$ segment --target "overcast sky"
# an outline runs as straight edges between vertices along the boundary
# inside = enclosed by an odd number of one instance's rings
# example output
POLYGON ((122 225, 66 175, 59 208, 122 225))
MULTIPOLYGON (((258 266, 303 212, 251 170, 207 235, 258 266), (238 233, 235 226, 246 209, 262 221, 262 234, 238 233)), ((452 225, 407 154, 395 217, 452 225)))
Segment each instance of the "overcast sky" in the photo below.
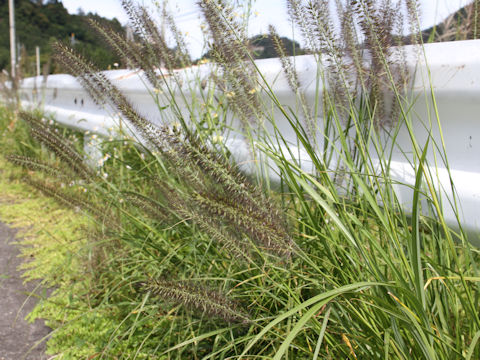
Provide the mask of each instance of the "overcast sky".
MULTIPOLYGON (((255 0, 252 12, 253 16, 249 26, 249 33, 253 35, 266 32, 268 24, 274 24, 281 36, 287 36, 292 38, 292 27, 290 23, 287 19, 286 12, 285 0, 255 0)), ((198 7, 195 0, 169 0, 169 6, 177 22, 179 28, 186 33, 186 38, 193 58, 198 58, 203 52, 203 38, 201 34, 200 27, 201 21, 199 17, 198 7)), ((108 18, 116 18, 124 24, 127 24, 127 18, 120 4, 122 0, 61 0, 70 13, 77 13, 79 8, 86 12, 92 12, 108 18)), ((440 21, 472 0, 420 0, 422 12, 422 24, 423 28, 427 28, 440 21)), ((138 3, 151 7, 155 0, 137 0, 138 3)))

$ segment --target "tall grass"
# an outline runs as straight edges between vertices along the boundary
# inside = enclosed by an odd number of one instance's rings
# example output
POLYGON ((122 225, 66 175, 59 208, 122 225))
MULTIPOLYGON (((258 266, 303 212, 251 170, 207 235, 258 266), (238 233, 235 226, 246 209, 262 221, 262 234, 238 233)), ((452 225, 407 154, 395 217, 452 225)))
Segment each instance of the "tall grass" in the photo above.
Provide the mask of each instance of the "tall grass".
MULTIPOLYGON (((139 113, 124 95, 88 61, 60 43, 56 55, 79 79, 96 101, 115 107, 143 139, 144 145, 121 141, 105 142, 103 150, 107 155, 97 174, 79 163, 77 150, 57 136, 53 129, 22 112, 21 117, 32 125, 32 134, 57 154, 47 163, 11 156, 10 160, 33 170, 47 169, 50 175, 60 171, 72 178, 71 188, 61 189, 38 179, 28 181, 41 190, 94 216, 103 235, 91 245, 97 254, 91 261, 95 265, 89 290, 75 295, 108 325, 91 356, 99 358, 256 359, 474 359, 479 357, 480 319, 478 315, 478 251, 470 246, 464 234, 449 229, 442 214, 442 206, 427 159, 432 136, 422 145, 415 137, 407 92, 411 74, 405 70, 398 32, 407 26, 419 33, 415 1, 375 3, 368 0, 338 2, 334 13, 325 2, 288 0, 290 18, 299 27, 318 66, 317 93, 313 103, 307 100, 295 69, 295 59, 286 57, 273 27, 270 32, 298 109, 282 104, 253 61, 246 39, 228 4, 219 0, 205 0, 198 2, 209 26, 214 57, 219 67, 206 90, 201 78, 188 84, 195 95, 192 102, 174 72, 176 61, 188 62, 188 57, 168 53, 165 40, 146 10, 126 0, 122 2, 136 29, 140 43, 133 45, 100 25, 93 24, 129 65, 143 68, 145 81, 153 87, 160 107, 165 97, 180 126, 157 127, 139 113), (253 159, 265 159, 281 181, 274 189, 259 176, 244 176, 217 135, 227 135, 229 125, 212 116, 212 109, 222 110, 222 121, 232 116, 244 133, 253 159), (404 126, 410 135, 415 173, 411 213, 402 207, 394 189, 399 185, 389 174, 392 149, 396 134, 404 126), (297 138, 294 145, 280 129, 287 122, 297 138), (403 23, 398 16, 404 7, 410 21, 403 23), (302 164, 313 164, 308 172, 302 164)), ((180 33, 171 25, 181 50, 180 33)))

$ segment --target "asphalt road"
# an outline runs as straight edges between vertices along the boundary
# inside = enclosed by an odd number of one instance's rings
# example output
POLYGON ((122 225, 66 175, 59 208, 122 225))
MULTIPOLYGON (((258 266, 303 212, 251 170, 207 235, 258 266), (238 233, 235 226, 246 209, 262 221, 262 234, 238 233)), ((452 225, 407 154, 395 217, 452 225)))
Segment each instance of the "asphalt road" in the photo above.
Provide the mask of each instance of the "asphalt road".
POLYGON ((0 222, 0 360, 45 360, 49 358, 44 354, 45 348, 44 343, 36 347, 33 346, 48 334, 50 330, 44 325, 43 321, 38 320, 33 324, 27 323, 24 319, 27 314, 32 310, 37 300, 33 297, 28 295, 34 291, 39 294, 41 290, 35 288, 37 284, 33 283, 23 284, 20 272, 16 270, 23 260, 18 257, 19 251, 14 242, 15 231, 9 228, 4 224, 0 222))

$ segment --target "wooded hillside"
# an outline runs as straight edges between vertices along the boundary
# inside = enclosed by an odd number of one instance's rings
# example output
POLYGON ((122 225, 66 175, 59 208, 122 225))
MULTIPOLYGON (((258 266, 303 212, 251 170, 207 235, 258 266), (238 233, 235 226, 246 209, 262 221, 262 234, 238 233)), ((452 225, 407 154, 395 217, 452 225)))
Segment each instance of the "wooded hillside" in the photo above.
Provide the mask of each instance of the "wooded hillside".
MULTIPOLYGON (((46 67, 49 73, 61 71, 55 64, 50 61, 51 49, 50 44, 57 40, 65 41, 71 43, 73 34, 75 39, 73 43, 76 49, 95 62, 102 68, 106 69, 114 63, 119 61, 116 56, 112 53, 89 27, 85 20, 91 16, 98 21, 107 24, 118 32, 125 31, 117 19, 109 20, 93 14, 69 14, 61 2, 57 0, 15 0, 15 12, 17 45, 19 61, 24 76, 33 75, 35 67, 35 47, 40 45, 42 68, 46 67)), ((0 0, 0 69, 10 69, 8 0, 0 0)))

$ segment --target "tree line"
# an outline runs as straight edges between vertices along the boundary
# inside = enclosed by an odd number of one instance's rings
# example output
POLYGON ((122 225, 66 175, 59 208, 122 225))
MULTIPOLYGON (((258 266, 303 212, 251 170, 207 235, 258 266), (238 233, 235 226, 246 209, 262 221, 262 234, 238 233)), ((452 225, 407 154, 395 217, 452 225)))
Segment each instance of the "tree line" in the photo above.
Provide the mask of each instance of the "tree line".
MULTIPOLYGON (((85 20, 92 17, 97 21, 107 25, 116 31, 121 32, 125 31, 120 22, 116 19, 110 20, 91 13, 86 14, 81 11, 77 14, 69 14, 60 0, 15 0, 15 11, 17 54, 21 73, 25 76, 35 75, 35 47, 39 46, 41 50, 41 65, 44 73, 54 73, 63 71, 51 58, 51 44, 58 40, 73 44, 78 51, 96 63, 103 69, 107 69, 119 61, 115 55, 110 50, 106 49, 102 41, 88 25, 85 20)), ((10 70, 9 10, 8 5, 8 0, 0 0, 0 69, 10 70)))

